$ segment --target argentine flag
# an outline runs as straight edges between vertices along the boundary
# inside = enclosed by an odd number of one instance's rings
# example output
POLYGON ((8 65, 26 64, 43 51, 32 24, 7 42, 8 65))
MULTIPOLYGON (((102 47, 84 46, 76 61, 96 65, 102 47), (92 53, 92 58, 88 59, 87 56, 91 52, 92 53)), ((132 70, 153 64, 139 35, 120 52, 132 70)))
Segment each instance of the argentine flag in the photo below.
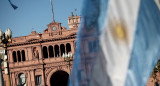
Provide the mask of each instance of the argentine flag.
POLYGON ((84 0, 83 16, 82 23, 79 29, 77 41, 76 46, 76 53, 73 66, 71 77, 69 82, 69 86, 145 86, 152 71, 155 66, 157 61, 160 56, 160 5, 159 0, 84 0))

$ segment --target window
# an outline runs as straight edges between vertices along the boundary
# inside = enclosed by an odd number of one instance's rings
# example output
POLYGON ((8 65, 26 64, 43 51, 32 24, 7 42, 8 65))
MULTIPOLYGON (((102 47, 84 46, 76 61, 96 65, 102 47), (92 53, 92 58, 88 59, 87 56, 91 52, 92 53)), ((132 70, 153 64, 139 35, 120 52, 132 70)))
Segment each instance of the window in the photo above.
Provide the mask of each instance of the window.
POLYGON ((66 47, 67 53, 71 52, 71 46, 68 42, 66 45, 66 47))
POLYGON ((36 78, 36 86, 41 86, 42 84, 42 76, 41 75, 37 75, 36 78))
POLYGON ((18 75, 18 83, 19 81, 18 86, 26 86, 26 79, 25 74, 22 73, 18 75))
POLYGON ((47 47, 45 45, 43 48, 43 54, 44 58, 48 58, 48 54, 47 47))
POLYGON ((18 57, 18 61, 21 62, 21 54, 19 50, 17 53, 18 57))
POLYGON ((56 45, 54 46, 55 56, 55 57, 59 57, 60 53, 59 55, 59 47, 60 46, 56 45))
POLYGON ((54 53, 53 55, 54 52, 53 51, 53 46, 49 46, 49 57, 52 57, 50 58, 54 57, 54 53))
POLYGON ((64 44, 61 44, 60 47, 61 53, 61 57, 64 53, 65 55, 65 48, 64 44))
POLYGON ((12 54, 13 58, 13 61, 16 62, 17 62, 16 52, 14 50, 12 54))
POLYGON ((25 58, 25 52, 26 51, 22 50, 22 61, 23 61, 27 60, 25 58))

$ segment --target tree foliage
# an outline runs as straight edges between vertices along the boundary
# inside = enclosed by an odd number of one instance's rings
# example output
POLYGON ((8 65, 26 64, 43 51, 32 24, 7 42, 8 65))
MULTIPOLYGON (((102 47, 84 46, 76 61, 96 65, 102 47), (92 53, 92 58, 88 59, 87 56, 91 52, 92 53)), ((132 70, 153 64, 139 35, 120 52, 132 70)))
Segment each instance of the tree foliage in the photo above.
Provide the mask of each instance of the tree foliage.
POLYGON ((157 64, 153 70, 152 75, 153 79, 156 80, 157 80, 157 76, 158 78, 157 73, 160 73, 160 58, 157 63, 157 64))

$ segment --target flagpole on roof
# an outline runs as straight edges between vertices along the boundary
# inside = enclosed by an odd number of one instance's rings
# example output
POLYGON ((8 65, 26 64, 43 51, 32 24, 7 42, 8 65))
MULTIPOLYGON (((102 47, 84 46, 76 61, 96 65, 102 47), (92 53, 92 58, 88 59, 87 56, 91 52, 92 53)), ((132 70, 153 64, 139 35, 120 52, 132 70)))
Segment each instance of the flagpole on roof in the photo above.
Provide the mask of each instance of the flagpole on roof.
POLYGON ((50 0, 52 8, 53 20, 54 23, 54 14, 53 7, 52 0, 50 0))

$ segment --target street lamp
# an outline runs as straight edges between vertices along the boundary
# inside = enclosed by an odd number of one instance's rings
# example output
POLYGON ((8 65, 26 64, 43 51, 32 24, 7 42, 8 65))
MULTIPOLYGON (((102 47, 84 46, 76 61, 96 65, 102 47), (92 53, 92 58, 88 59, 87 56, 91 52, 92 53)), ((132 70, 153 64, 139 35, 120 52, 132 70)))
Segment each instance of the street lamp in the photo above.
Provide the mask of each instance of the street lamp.
POLYGON ((70 54, 68 53, 69 54, 65 53, 66 54, 63 53, 62 57, 63 57, 65 62, 68 62, 69 68, 69 75, 71 72, 71 68, 70 70, 71 65, 71 61, 73 61, 73 54, 71 52, 70 54))
MULTIPOLYGON (((7 64, 3 67, 7 67, 5 69, 5 74, 7 74, 8 78, 8 86, 11 86, 10 81, 9 71, 9 67, 7 66, 8 64, 7 49, 7 44, 10 43, 11 43, 12 31, 9 29, 7 29, 4 34, 0 29, 0 43, 4 44, 3 45, 4 50, 5 48, 5 55, 6 59, 5 57, 6 61, 5 62, 3 62, 7 64)), ((3 75, 1 71, 1 75, 2 75, 0 78, 2 77, 3 79, 3 75)), ((1 68, 1 67, 0 66, 0 68, 1 68)), ((2 82, 3 84, 3 81, 2 82)), ((2 84, 2 86, 3 86, 3 85, 2 84)))

